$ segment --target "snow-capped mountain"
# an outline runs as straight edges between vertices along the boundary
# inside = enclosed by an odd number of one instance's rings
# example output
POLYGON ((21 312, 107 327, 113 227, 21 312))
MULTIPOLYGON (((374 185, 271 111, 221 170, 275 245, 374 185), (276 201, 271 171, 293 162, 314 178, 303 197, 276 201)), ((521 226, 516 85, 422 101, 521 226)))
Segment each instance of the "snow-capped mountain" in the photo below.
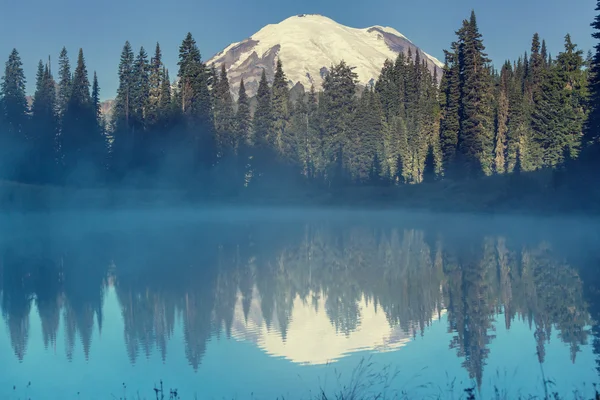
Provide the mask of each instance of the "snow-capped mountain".
POLYGON ((344 26, 324 16, 311 14, 301 14, 287 19, 277 24, 269 24, 250 37, 240 42, 231 44, 208 61, 208 65, 214 65, 219 68, 225 63, 233 94, 237 96, 240 81, 243 77, 248 95, 253 96, 256 92, 263 67, 266 72, 268 80, 272 80, 277 59, 281 59, 287 77, 291 86, 301 83, 307 91, 313 84, 318 91, 330 66, 343 60, 348 64, 355 67, 359 82, 364 85, 376 80, 386 59, 394 60, 400 52, 408 53, 409 48, 414 56, 419 51, 422 58, 427 60, 430 71, 437 69, 440 77, 443 63, 419 49, 407 38, 393 28, 378 26, 361 29, 344 26))

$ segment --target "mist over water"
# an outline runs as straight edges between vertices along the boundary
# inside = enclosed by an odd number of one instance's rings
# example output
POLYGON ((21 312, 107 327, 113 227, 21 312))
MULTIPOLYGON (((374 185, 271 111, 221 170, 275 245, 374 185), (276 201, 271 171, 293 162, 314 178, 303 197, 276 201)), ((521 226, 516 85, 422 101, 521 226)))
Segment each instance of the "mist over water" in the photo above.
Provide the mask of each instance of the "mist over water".
POLYGON ((370 378, 364 395, 385 390, 390 395, 461 397, 463 388, 479 386, 482 397, 491 398, 495 386, 508 395, 544 395, 543 376, 555 382, 548 390, 567 395, 576 389, 589 397, 600 374, 600 226, 597 219, 512 217, 405 212, 247 207, 239 208, 136 210, 8 214, 0 215, 0 327, 0 398, 103 398, 140 396, 154 399, 153 387, 162 379, 166 388, 177 388, 182 398, 260 398, 312 398, 322 388, 329 394, 349 384, 355 370, 364 359, 379 376, 370 378))

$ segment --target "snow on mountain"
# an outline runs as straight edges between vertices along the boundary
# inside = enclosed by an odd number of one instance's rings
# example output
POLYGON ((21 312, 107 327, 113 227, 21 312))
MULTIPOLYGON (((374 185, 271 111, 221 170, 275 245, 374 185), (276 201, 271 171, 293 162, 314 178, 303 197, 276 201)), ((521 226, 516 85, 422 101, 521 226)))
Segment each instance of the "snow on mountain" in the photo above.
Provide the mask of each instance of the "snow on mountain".
POLYGON ((287 77, 291 86, 299 82, 308 90, 312 84, 316 89, 320 89, 324 77, 331 66, 343 60, 348 64, 355 67, 359 82, 364 85, 376 80, 386 59, 394 60, 400 52, 408 53, 409 48, 414 56, 419 50, 421 57, 427 60, 430 71, 437 69, 440 77, 443 63, 417 48, 410 40, 393 28, 377 26, 361 29, 344 26, 325 16, 310 14, 301 14, 287 19, 277 24, 269 24, 250 37, 240 42, 231 44, 208 61, 208 65, 214 65, 219 68, 225 63, 233 93, 237 96, 240 81, 243 77, 249 95, 253 96, 256 92, 263 67, 266 72, 268 80, 272 80, 277 59, 281 59, 287 77))

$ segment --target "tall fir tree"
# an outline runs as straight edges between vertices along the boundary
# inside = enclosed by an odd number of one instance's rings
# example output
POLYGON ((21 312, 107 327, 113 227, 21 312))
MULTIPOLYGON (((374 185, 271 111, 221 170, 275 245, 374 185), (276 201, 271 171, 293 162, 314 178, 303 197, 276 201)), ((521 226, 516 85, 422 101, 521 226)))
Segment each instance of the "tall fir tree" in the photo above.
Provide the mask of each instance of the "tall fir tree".
POLYGON ((222 154, 231 151, 235 148, 234 137, 234 128, 235 122, 233 106, 233 100, 231 92, 225 64, 222 64, 221 68, 220 75, 213 90, 214 96, 214 113, 215 127, 217 138, 218 151, 222 154))
POLYGON ((342 61, 338 64, 332 66, 323 83, 323 93, 322 98, 319 102, 319 110, 322 119, 323 151, 325 166, 325 179, 328 184, 342 183, 346 178, 343 167, 344 152, 348 144, 348 139, 351 129, 351 117, 356 108, 356 97, 355 99, 357 76, 352 67, 342 61))
POLYGON ((114 176, 117 179, 123 176, 131 166, 133 154, 133 133, 132 133, 134 101, 133 96, 135 89, 134 65, 135 57, 130 42, 126 41, 122 49, 118 68, 119 84, 117 91, 117 95, 113 106, 112 121, 112 132, 113 140, 111 146, 111 169, 114 176))
POLYGON ((64 114, 71 96, 72 75, 71 72, 70 62, 68 57, 68 53, 65 47, 63 47, 59 56, 59 71, 58 94, 57 101, 58 113, 61 118, 64 114))
POLYGON ((479 32, 474 11, 473 10, 469 21, 464 21, 459 51, 459 58, 461 81, 460 124, 459 141, 459 149, 466 174, 473 175, 483 172, 484 175, 490 175, 493 171, 493 140, 494 136, 493 119, 493 102, 492 83, 488 58, 482 40, 482 36, 479 32))
POLYGON ((159 43, 157 42, 154 55, 151 59, 149 64, 148 85, 148 97, 146 106, 145 117, 147 127, 156 128, 160 120, 161 89, 163 81, 163 73, 162 52, 159 43))
POLYGON ((513 72, 510 75, 508 93, 508 111, 507 134, 506 170, 509 174, 513 172, 517 163, 517 155, 520 150, 522 152, 527 150, 528 128, 528 123, 525 96, 523 90, 526 71, 525 63, 526 59, 519 58, 519 60, 515 63, 513 72))
POLYGON ((82 48, 78 54, 77 65, 74 72, 71 96, 65 113, 63 117, 63 129, 61 135, 61 148, 67 183, 79 185, 92 184, 98 179, 103 178, 104 164, 104 152, 105 148, 103 137, 98 128, 96 112, 93 107, 90 91, 90 83, 82 48))
POLYGON ((235 117, 235 132, 234 143, 236 144, 236 148, 241 145, 246 145, 250 143, 251 139, 252 125, 249 101, 246 91, 243 79, 242 77, 240 84, 238 95, 237 110, 235 117))
POLYGON ((188 127, 187 132, 187 139, 190 145, 191 155, 194 164, 208 167, 213 164, 213 159, 216 155, 213 114, 213 103, 209 87, 211 83, 210 74, 206 66, 202 61, 200 52, 192 35, 188 33, 179 48, 178 74, 179 80, 178 84, 182 112, 188 127))
POLYGON ((30 150, 33 154, 29 157, 28 170, 28 179, 37 183, 56 183, 57 166, 56 151, 57 150, 56 143, 58 132, 58 120, 57 115, 55 82, 52 76, 49 62, 45 65, 40 61, 38 68, 38 72, 36 82, 36 89, 32 105, 32 123, 30 129, 30 150))
POLYGON ((458 43, 454 41, 451 51, 445 51, 445 60, 444 73, 442 77, 440 90, 442 94, 442 116, 440 130, 440 138, 443 163, 446 175, 450 172, 449 169, 454 165, 458 142, 458 138, 460 127, 459 113, 460 101, 460 69, 458 57, 458 43))
MULTIPOLYGON (((594 31, 592 35, 597 42, 594 47, 594 52, 590 60, 589 88, 590 96, 590 106, 589 117, 586 125, 584 141, 585 146, 592 146, 594 153, 600 152, 600 0, 598 0, 595 10, 597 12, 591 25, 594 31)), ((595 164, 600 166, 600 161, 594 159, 595 164)))
POLYGON ((150 90, 149 76, 150 72, 150 67, 147 54, 143 46, 142 46, 134 62, 133 69, 133 81, 131 94, 132 108, 132 117, 131 121, 135 139, 141 139, 138 143, 142 146, 144 134, 142 133, 146 128, 146 108, 149 102, 150 90))
POLYGON ((266 76, 265 70, 263 69, 257 92, 257 104, 253 119, 254 136, 253 141, 256 146, 262 147, 267 146, 268 135, 272 130, 273 123, 272 112, 271 91, 266 76))
POLYGON ((497 90, 496 121, 495 138, 495 148, 494 169, 496 173, 501 174, 506 173, 507 140, 507 136, 509 115, 509 86, 511 70, 510 62, 508 62, 503 65, 500 75, 500 81, 497 90))
POLYGON ((269 140, 274 147, 281 154, 285 154, 291 157, 291 148, 284 148, 284 143, 290 143, 294 141, 290 138, 284 137, 291 133, 287 131, 287 125, 289 121, 290 112, 289 107, 289 96, 288 83, 283 68, 281 60, 277 59, 276 66, 272 88, 272 106, 273 128, 269 140))
POLYGON ((4 75, 0 87, 2 98, 1 106, 2 118, 7 134, 10 135, 12 140, 18 141, 25 140, 28 108, 26 97, 26 80, 21 59, 17 50, 13 48, 5 65, 4 75))

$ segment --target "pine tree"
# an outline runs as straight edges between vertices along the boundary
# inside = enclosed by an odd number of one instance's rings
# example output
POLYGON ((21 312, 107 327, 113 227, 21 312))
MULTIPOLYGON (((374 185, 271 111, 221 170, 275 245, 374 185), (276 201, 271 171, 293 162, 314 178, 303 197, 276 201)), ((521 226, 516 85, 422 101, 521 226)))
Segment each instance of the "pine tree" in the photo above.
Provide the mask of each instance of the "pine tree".
POLYGON ((514 70, 510 77, 508 93, 508 106, 507 141, 506 169, 508 173, 512 173, 517 163, 517 153, 521 150, 521 155, 526 154, 527 150, 528 124, 525 97, 523 90, 526 70, 524 59, 519 58, 518 62, 514 65, 514 70))
MULTIPOLYGON (((589 117, 587 121, 585 132, 584 142, 586 146, 592 145, 598 151, 600 151, 600 0, 598 0, 595 10, 597 13, 591 26, 594 30, 592 36, 597 42, 594 47, 595 51, 590 62, 591 67, 589 77, 590 106, 589 117)), ((596 165, 600 165, 599 160, 594 160, 596 165)))
POLYGON ((189 148, 194 152, 191 156, 195 164, 201 164, 205 167, 212 165, 215 154, 216 156, 213 114, 213 103, 209 87, 211 83, 210 74, 205 64, 202 62, 200 52, 192 35, 188 32, 179 49, 178 75, 179 79, 178 86, 182 112, 188 127, 187 132, 187 139, 190 143, 189 148))
POLYGON ((138 139, 135 152, 141 150, 138 146, 143 147, 143 137, 146 136, 142 133, 146 128, 146 107, 149 101, 150 89, 149 77, 150 69, 147 53, 142 45, 134 62, 133 69, 133 81, 131 95, 132 108, 131 123, 134 130, 134 138, 138 139))
POLYGON ((235 117, 235 134, 234 141, 236 149, 240 145, 245 145, 251 143, 251 136, 252 128, 250 111, 249 100, 245 88, 244 82, 242 77, 240 84, 238 96, 238 102, 237 111, 235 117))
POLYGON ((464 21, 460 46, 459 60, 461 75, 460 133, 459 134, 459 149, 467 175, 482 172, 486 175, 490 175, 493 170, 493 113, 492 104, 493 98, 490 71, 488 65, 489 61, 478 29, 474 10, 469 21, 464 21))
POLYGON ((440 89, 443 94, 442 113, 442 117, 440 129, 440 138, 444 169, 447 175, 454 162, 458 144, 458 138, 460 127, 459 117, 460 95, 460 68, 458 60, 458 43, 454 42, 452 46, 452 51, 445 51, 445 56, 446 60, 440 89))
POLYGON ((253 119, 254 137, 253 143, 257 146, 267 146, 267 136, 272 130, 272 114, 271 91, 267 82, 265 70, 263 69, 257 92, 257 104, 253 119))
POLYGON ((502 67, 497 97, 496 121, 495 144, 495 151, 494 168, 496 173, 501 174, 505 173, 506 169, 507 137, 509 113, 509 85, 511 69, 510 62, 508 62, 502 67))
MULTIPOLYGON (((127 40, 122 51, 119 66, 119 85, 114 105, 113 115, 113 119, 115 127, 114 130, 120 134, 124 135, 123 140, 127 140, 131 126, 131 120, 133 112, 134 72, 134 56, 132 48, 127 40)), ((117 135, 114 140, 120 140, 117 135)))
POLYGON ((21 59, 16 49, 13 49, 5 65, 5 71, 0 84, 0 174, 0 178, 12 180, 22 179, 21 164, 26 156, 28 112, 27 101, 25 95, 25 87, 26 81, 22 66, 21 59))
POLYGON ((345 178, 343 169, 344 151, 348 144, 348 136, 351 129, 350 122, 356 107, 356 98, 355 100, 357 74, 353 71, 353 67, 349 66, 342 60, 340 63, 331 67, 331 71, 325 78, 323 85, 323 95, 319 105, 319 111, 322 117, 323 145, 324 161, 327 165, 325 177, 329 184, 336 182, 340 182, 345 178))
POLYGON ((307 134, 308 145, 307 164, 307 176, 309 179, 313 179, 323 172, 325 164, 322 151, 321 124, 317 94, 313 85, 311 85, 307 100, 307 117, 308 121, 307 134))
POLYGON ((61 117, 63 116, 66 110, 71 94, 71 90, 72 78, 70 64, 67 51, 65 47, 63 47, 59 56, 59 85, 57 102, 58 112, 61 117))
POLYGON ((25 90, 26 80, 20 56, 17 50, 13 49, 5 65, 5 70, 0 87, 2 95, 2 118, 7 132, 11 139, 18 142, 26 139, 25 135, 25 131, 27 120, 27 115, 28 109, 25 90))
POLYGON ((29 137, 31 144, 31 156, 28 163, 27 179, 39 183, 50 183, 55 181, 56 177, 56 143, 58 132, 58 119, 56 113, 56 96, 55 83, 50 70, 49 63, 44 65, 41 60, 38 66, 38 72, 36 82, 36 89, 32 105, 32 122, 29 137))
POLYGON ((222 63, 220 75, 216 83, 214 91, 215 106, 214 111, 215 128, 217 136, 217 142, 220 154, 233 150, 235 146, 233 135, 235 122, 233 106, 233 99, 231 95, 230 87, 225 64, 222 63))
POLYGON ((570 35, 565 36, 565 51, 560 53, 556 62, 544 71, 540 94, 534 108, 532 115, 532 123, 533 137, 540 152, 542 166, 555 167, 563 162, 566 147, 572 158, 577 158, 580 147, 586 113, 584 108, 587 101, 587 79, 584 67, 583 51, 576 49, 576 45, 572 43, 570 35))
POLYGON ((161 121, 160 128, 164 129, 168 122, 170 118, 172 107, 171 84, 168 70, 163 65, 161 77, 160 93, 158 107, 158 120, 161 121))
MULTIPOLYGON (((291 142, 293 141, 289 138, 285 138, 287 125, 289 121, 289 94, 288 85, 285 74, 283 70, 281 59, 277 59, 276 68, 272 88, 272 106, 273 128, 272 134, 269 140, 272 144, 279 152, 280 154, 284 154, 283 142, 291 142)), ((285 149, 286 151, 290 151, 290 149, 285 149)), ((291 154, 286 155, 291 156, 291 154)))
POLYGON ((61 135, 61 147, 66 176, 69 181, 78 185, 90 183, 88 179, 95 179, 103 171, 104 153, 104 139, 98 128, 96 111, 93 107, 92 98, 90 94, 90 84, 82 48, 78 55, 77 66, 74 72, 71 96, 65 113, 63 117, 63 129, 61 135), (83 164, 87 168, 82 168, 83 164))
POLYGON ((100 89, 97 77, 96 71, 94 71, 92 87, 92 92, 91 96, 92 102, 92 107, 95 112, 97 122, 100 127, 102 124, 102 115, 100 97, 100 89))
POLYGON ((302 175, 308 177, 309 165, 309 158, 310 152, 308 136, 308 108, 303 96, 296 101, 291 113, 289 125, 286 131, 285 142, 283 143, 286 157, 300 165, 302 175))
POLYGON ((423 182, 433 182, 436 178, 436 172, 434 152, 433 146, 428 146, 427 155, 425 161, 425 165, 423 175, 423 182))
POLYGON ((145 107, 145 115, 146 125, 155 129, 160 120, 160 107, 162 87, 164 75, 161 49, 158 42, 156 45, 154 56, 151 58, 149 66, 148 89, 148 96, 147 103, 145 107))

